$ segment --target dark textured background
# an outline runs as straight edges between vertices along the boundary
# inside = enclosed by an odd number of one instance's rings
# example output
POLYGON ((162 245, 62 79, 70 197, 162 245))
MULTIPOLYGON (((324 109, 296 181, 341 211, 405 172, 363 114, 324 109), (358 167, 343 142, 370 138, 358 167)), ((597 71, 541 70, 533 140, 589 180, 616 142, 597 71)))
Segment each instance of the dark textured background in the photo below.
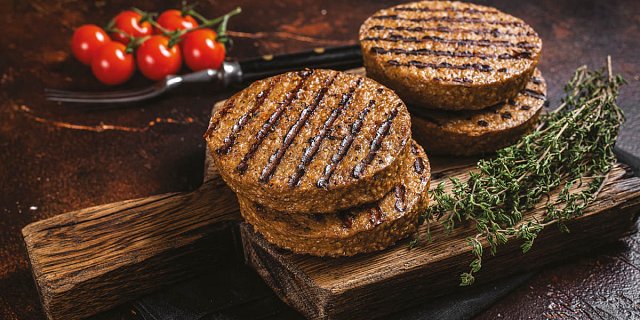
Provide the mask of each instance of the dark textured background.
MULTIPOLYGON (((61 105, 43 101, 43 87, 85 90, 105 89, 93 79, 89 71, 69 56, 68 41, 74 28, 84 23, 106 23, 110 17, 132 4, 124 1, 83 1, 55 0, 5 1, 0 2, 0 184, 0 319, 43 319, 22 243, 20 229, 28 223, 60 213, 93 205, 172 191, 194 190, 202 181, 203 143, 201 136, 206 127, 212 103, 232 93, 216 93, 206 84, 181 89, 161 99, 130 106, 127 110, 88 110, 86 105, 61 105)), ((543 55, 540 67, 547 80, 552 107, 559 100, 563 84, 579 65, 601 66, 609 53, 613 58, 615 71, 623 74, 629 83, 622 91, 620 102, 629 118, 619 144, 624 152, 639 154, 640 90, 640 1, 531 0, 527 1, 498 0, 474 2, 491 5, 524 19, 536 29, 544 41, 543 55)), ((546 269, 480 315, 480 319, 509 318, 566 318, 619 319, 640 318, 640 237, 636 235, 575 261, 546 269)), ((236 44, 229 56, 241 58, 270 53, 282 53, 322 46, 349 44, 355 41, 360 23, 375 10, 392 5, 392 1, 315 1, 310 3, 299 0, 265 1, 212 1, 201 1, 200 11, 206 16, 217 16, 239 5, 245 11, 229 25, 236 44)), ((243 302, 236 310, 228 306, 226 315, 252 318, 259 314, 280 317, 296 315, 276 301, 252 272, 246 271, 240 279, 253 294, 263 292, 262 298, 244 301, 232 295, 227 306, 243 302)), ((212 268, 212 274, 202 285, 225 288, 232 292, 235 286, 221 268, 212 268)), ((134 318, 140 316, 130 304, 100 318, 134 318)), ((164 9, 151 1, 135 1, 135 6, 150 10, 164 9)), ((138 76, 126 86, 133 87, 149 83, 138 76)), ((238 261, 230 259, 231 268, 237 269, 238 261)), ((167 8, 174 2, 162 2, 167 8)))

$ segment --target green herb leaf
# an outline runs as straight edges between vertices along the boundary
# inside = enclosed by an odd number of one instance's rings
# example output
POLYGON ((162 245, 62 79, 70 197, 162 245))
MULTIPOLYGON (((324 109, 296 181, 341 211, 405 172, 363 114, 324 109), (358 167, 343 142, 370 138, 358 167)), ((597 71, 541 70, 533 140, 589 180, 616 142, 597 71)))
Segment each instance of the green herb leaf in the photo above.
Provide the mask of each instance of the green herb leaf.
POLYGON ((565 222, 582 215, 585 208, 597 197, 616 158, 612 150, 625 117, 616 102, 619 88, 625 81, 619 76, 613 76, 611 72, 611 62, 609 57, 607 70, 592 71, 584 67, 578 68, 565 88, 566 94, 560 106, 553 112, 543 117, 539 127, 512 146, 499 150, 495 158, 480 160, 477 164, 477 172, 470 172, 468 181, 450 178, 451 192, 445 192, 445 186, 443 182, 430 192, 432 204, 421 218, 421 222, 438 221, 450 232, 463 220, 475 224, 478 234, 467 239, 474 257, 469 272, 461 274, 461 285, 470 285, 475 281, 474 274, 481 270, 483 246, 488 246, 493 256, 499 247, 514 238, 522 241, 521 249, 524 253, 530 250, 538 234, 545 226, 556 223, 563 232, 569 232, 565 222), (523 220, 523 213, 533 208, 546 199, 544 221, 523 220), (549 197, 554 192, 558 192, 557 197, 549 197))

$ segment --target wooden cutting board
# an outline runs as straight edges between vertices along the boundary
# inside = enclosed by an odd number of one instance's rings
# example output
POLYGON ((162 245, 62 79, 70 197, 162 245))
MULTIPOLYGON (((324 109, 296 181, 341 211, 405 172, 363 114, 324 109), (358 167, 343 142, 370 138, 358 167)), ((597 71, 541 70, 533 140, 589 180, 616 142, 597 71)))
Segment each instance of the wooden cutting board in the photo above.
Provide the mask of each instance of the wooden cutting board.
MULTIPOLYGON (((202 272, 213 272, 211 266, 216 260, 228 258, 229 242, 219 240, 241 220, 235 196, 225 185, 207 157, 205 164, 205 178, 202 187, 191 193, 172 193, 108 204, 66 213, 28 225, 22 230, 34 279, 40 294, 44 310, 49 319, 80 319, 108 309, 166 285, 182 280, 202 272)), ((326 259, 295 255, 273 247, 252 231, 250 226, 244 224, 240 227, 246 259, 283 300, 309 318, 368 318, 385 314, 458 289, 459 272, 467 270, 471 257, 465 238, 473 231, 467 227, 445 237, 441 228, 433 227, 434 242, 409 251, 406 241, 382 252, 348 258, 326 259)), ((581 218, 569 224, 571 234, 562 234, 551 225, 540 236, 531 252, 522 256, 516 243, 500 248, 497 256, 486 258, 477 280, 484 282, 555 261, 631 233, 640 207, 640 178, 634 177, 626 166, 617 163, 599 197, 581 218)), ((472 166, 473 159, 434 159, 432 187, 452 176, 463 176, 472 166)), ((528 216, 541 216, 542 210, 531 211, 528 216)))
MULTIPOLYGON (((459 287, 460 273, 468 271, 472 256, 466 238, 476 234, 475 226, 468 225, 448 235, 441 225, 431 225, 432 243, 425 242, 413 249, 409 249, 409 238, 382 252, 346 258, 328 259, 296 254, 276 247, 267 242, 246 223, 242 223, 241 231, 246 260, 259 274, 281 299, 310 319, 369 319, 396 311, 463 288, 459 287)), ((520 272, 535 269, 549 263, 569 258, 632 232, 640 209, 640 178, 634 177, 628 167, 618 163, 612 171, 600 195, 590 206, 583 216, 567 224, 571 233, 562 233, 554 224, 545 228, 536 239, 532 250, 523 255, 518 241, 512 241, 498 248, 497 256, 490 256, 488 246, 485 241, 482 269, 476 276, 476 284, 483 283, 520 272)), ((465 166, 442 171, 436 169, 432 186, 453 176, 465 180, 473 166, 465 166)), ((542 204, 524 215, 524 219, 543 217, 545 210, 542 204)), ((426 232, 426 225, 420 231, 426 232)))

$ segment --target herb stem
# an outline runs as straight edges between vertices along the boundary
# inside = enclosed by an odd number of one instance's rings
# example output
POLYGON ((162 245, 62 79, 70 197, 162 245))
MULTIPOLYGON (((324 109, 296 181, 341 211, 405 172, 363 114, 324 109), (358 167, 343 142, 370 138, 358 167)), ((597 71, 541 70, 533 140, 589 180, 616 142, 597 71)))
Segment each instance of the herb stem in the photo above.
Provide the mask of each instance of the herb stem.
POLYGON ((478 233, 467 239, 474 257, 469 270, 461 275, 461 285, 471 285, 475 279, 474 274, 480 271, 483 254, 481 239, 487 242, 492 256, 498 247, 512 239, 521 239, 523 252, 528 251, 541 230, 555 223, 562 231, 568 231, 564 223, 583 214, 584 210, 600 193, 616 158, 612 150, 625 117, 616 102, 619 89, 625 82, 620 76, 613 76, 610 56, 605 69, 600 71, 589 70, 585 67, 578 68, 565 88, 565 96, 557 109, 543 116, 541 123, 535 130, 510 147, 499 150, 495 158, 478 161, 477 172, 470 172, 466 182, 456 178, 450 178, 450 190, 445 193, 445 183, 440 183, 431 193, 432 204, 420 218, 421 223, 439 220, 450 233, 462 220, 474 223, 478 233), (541 222, 535 217, 525 219, 525 212, 541 205, 546 210, 541 222))

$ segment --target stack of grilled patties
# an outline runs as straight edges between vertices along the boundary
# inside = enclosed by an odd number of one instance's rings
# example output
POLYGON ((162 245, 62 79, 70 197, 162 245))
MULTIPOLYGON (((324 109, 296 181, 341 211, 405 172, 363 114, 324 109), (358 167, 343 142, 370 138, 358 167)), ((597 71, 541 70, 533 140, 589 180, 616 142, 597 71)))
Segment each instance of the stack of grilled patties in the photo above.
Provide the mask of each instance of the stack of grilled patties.
POLYGON ((546 89, 545 82, 536 67, 540 57, 542 42, 534 30, 522 20, 489 7, 460 2, 440 1, 424 1, 404 4, 379 11, 365 21, 360 30, 360 38, 367 75, 394 90, 408 105, 414 116, 412 120, 412 127, 416 140, 421 143, 430 154, 465 155, 488 153, 511 144, 534 127, 545 103, 546 89))
POLYGON ((406 106, 394 92, 368 78, 329 70, 305 70, 280 75, 256 82, 226 101, 214 114, 205 137, 215 165, 225 181, 237 193, 242 217, 269 242, 297 253, 305 253, 320 256, 343 256, 383 249, 415 232, 419 212, 424 209, 428 200, 427 192, 430 179, 429 163, 423 149, 411 139, 411 121, 406 106))

